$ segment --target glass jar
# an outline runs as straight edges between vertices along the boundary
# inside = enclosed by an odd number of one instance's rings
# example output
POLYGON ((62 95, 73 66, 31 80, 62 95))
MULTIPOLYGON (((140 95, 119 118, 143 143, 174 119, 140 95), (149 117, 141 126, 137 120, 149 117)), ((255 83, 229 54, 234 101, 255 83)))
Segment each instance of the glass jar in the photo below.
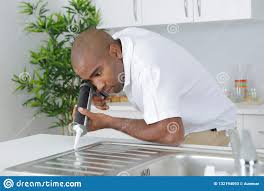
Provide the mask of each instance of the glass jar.
POLYGON ((235 102, 241 102, 246 100, 248 96, 248 90, 247 79, 241 79, 239 80, 235 80, 235 95, 234 93, 235 98, 235 102))

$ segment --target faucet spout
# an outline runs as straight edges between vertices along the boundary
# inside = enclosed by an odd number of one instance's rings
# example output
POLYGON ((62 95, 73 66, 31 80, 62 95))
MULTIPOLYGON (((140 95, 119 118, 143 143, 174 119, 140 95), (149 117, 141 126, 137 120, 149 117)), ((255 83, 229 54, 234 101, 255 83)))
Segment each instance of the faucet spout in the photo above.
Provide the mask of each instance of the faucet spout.
POLYGON ((242 129, 239 134, 239 132, 235 129, 231 129, 227 131, 229 135, 232 148, 232 152, 235 160, 235 167, 237 171, 238 175, 245 176, 251 176, 255 175, 255 169, 258 162, 257 157, 256 149, 253 143, 252 139, 248 130, 242 129))

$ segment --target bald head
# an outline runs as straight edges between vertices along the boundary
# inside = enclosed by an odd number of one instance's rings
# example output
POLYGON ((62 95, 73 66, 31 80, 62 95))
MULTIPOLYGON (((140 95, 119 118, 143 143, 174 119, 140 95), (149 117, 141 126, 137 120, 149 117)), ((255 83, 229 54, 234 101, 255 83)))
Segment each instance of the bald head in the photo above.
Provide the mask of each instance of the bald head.
POLYGON ((122 48, 120 40, 114 40, 109 34, 102 30, 92 29, 83 32, 76 38, 71 51, 71 60, 73 68, 76 74, 80 76, 82 79, 89 80, 96 86, 99 91, 104 91, 108 93, 121 91, 123 84, 118 78, 119 74, 124 71, 123 62, 122 48))
POLYGON ((102 30, 94 29, 90 29, 81 33, 75 40, 72 48, 71 57, 72 64, 74 69, 79 66, 81 66, 85 64, 89 64, 90 63, 85 63, 82 61, 84 57, 85 56, 90 58, 91 62, 95 61, 99 58, 107 54, 110 44, 115 43, 117 43, 115 41, 109 34, 102 30))

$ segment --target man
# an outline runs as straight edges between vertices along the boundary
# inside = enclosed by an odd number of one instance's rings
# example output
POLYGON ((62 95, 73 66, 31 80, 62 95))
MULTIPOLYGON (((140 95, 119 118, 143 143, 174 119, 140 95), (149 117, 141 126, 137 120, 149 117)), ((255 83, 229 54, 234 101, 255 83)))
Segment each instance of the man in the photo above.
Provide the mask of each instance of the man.
MULTIPOLYGON (((71 57, 73 69, 82 79, 89 80, 97 87, 98 91, 103 91, 107 93, 116 93, 122 90, 125 92, 130 102, 133 104, 143 113, 144 119, 137 119, 117 118, 102 114, 94 113, 78 107, 78 111, 89 117, 90 121, 88 125, 90 130, 96 130, 104 128, 112 128, 123 132, 141 140, 167 144, 177 145, 183 142, 186 136, 185 143, 202 144, 209 144, 210 140, 215 145, 223 145, 227 144, 224 130, 235 127, 235 118, 236 112, 233 105, 224 95, 214 80, 204 68, 185 50, 175 43, 153 32, 138 28, 127 28, 111 36, 102 30, 93 29, 85 31, 78 36, 73 44, 71 57), (217 129, 216 133, 209 131, 211 129, 217 129), (221 139, 219 143, 215 143, 219 137, 221 139)), ((93 104, 98 108, 104 110, 109 109, 102 97, 93 97, 93 104)))

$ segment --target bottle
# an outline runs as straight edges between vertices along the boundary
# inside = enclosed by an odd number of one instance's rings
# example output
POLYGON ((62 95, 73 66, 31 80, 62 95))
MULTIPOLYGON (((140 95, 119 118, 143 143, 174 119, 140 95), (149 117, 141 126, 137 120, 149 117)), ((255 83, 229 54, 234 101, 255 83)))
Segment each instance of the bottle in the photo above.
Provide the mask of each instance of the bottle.
POLYGON ((251 88, 249 93, 250 101, 254 103, 258 102, 257 92, 255 88, 251 88))
POLYGON ((247 79, 242 79, 238 80, 235 80, 235 97, 236 102, 239 102, 246 101, 246 100, 248 96, 248 86, 247 79))
POLYGON ((247 69, 247 65, 244 65, 238 64, 238 68, 237 77, 235 81, 234 80, 235 96, 235 102, 242 102, 247 100, 248 94, 248 82, 246 73, 247 69))

